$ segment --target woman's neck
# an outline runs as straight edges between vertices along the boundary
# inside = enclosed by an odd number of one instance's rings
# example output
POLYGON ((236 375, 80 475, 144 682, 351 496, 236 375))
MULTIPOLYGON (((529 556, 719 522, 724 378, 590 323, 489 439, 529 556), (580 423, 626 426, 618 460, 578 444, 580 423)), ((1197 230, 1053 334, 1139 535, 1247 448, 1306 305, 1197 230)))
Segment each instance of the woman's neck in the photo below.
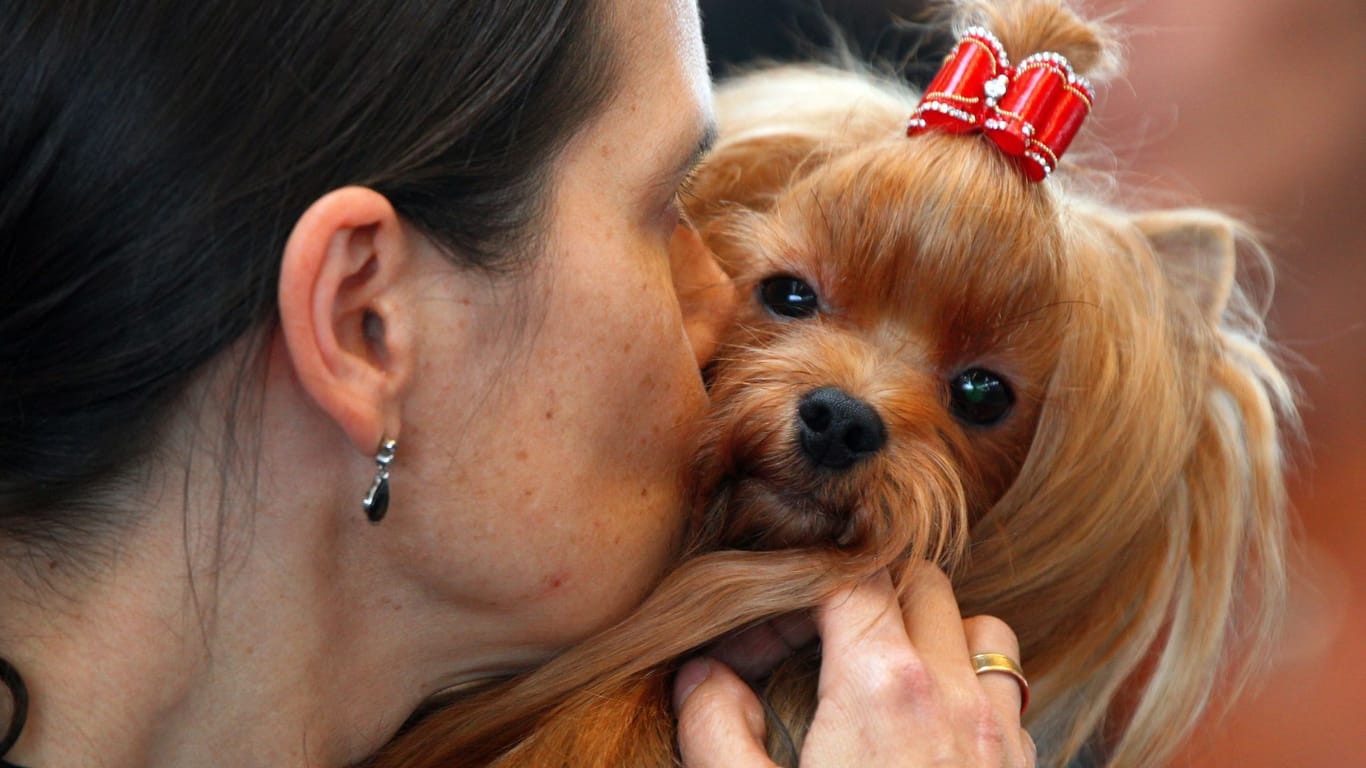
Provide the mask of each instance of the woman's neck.
POLYGON ((183 512, 167 512, 121 535, 117 553, 92 572, 67 577, 61 564, 43 563, 48 572, 41 582, 7 573, 0 577, 6 599, 0 622, 0 652, 19 670, 30 692, 29 717, 20 739, 4 759, 29 768, 76 765, 132 766, 249 765, 342 765, 362 757, 384 741, 420 701, 420 683, 400 676, 413 665, 395 657, 401 651, 388 632, 366 630, 368 608, 345 594, 344 579, 329 584, 327 563, 314 552, 291 551, 289 541, 265 535, 224 547, 218 568, 190 566, 207 558, 186 546, 183 512))
MULTIPOLYGON (((250 481, 225 489, 217 461, 166 461, 180 452, 173 442, 162 452, 161 476, 147 479, 140 517, 105 548, 97 564, 68 576, 62 566, 39 562, 19 576, 10 552, 0 553, 0 654, 14 663, 30 689, 29 722, 7 759, 30 768, 76 765, 133 766, 254 765, 340 766, 356 762, 379 748, 426 698, 444 688, 525 668, 545 659, 555 648, 525 639, 535 627, 535 613, 482 603, 475 584, 472 595, 413 578, 405 555, 403 517, 372 528, 361 512, 358 496, 375 463, 359 453, 285 381, 272 387, 261 422, 271 428, 250 481)), ((194 423, 182 431, 193 439, 217 446, 210 424, 194 423)))

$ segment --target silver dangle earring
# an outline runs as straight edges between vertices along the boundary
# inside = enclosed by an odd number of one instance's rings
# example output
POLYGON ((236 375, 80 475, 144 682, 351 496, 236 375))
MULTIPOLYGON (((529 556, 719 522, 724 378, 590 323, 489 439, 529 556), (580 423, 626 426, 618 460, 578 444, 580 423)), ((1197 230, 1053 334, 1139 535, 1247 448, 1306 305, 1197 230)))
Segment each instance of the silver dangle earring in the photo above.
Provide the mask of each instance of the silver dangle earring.
POLYGON ((370 524, 378 524, 386 515, 390 499, 389 478, 389 467, 394 458, 397 444, 395 440, 384 437, 381 442, 375 457, 377 469, 374 479, 363 501, 363 507, 370 524))

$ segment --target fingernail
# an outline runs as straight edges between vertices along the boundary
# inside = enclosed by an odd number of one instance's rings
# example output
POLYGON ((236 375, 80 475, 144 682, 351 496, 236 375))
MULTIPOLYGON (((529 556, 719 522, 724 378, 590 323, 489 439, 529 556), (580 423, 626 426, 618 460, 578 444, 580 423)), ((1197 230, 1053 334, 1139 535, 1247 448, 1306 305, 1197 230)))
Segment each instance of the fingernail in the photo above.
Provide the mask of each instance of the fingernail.
POLYGON ((699 656, 687 662, 676 674, 673 689, 673 706, 675 713, 679 712, 687 699, 697 687, 707 679, 711 673, 711 665, 708 659, 699 656))

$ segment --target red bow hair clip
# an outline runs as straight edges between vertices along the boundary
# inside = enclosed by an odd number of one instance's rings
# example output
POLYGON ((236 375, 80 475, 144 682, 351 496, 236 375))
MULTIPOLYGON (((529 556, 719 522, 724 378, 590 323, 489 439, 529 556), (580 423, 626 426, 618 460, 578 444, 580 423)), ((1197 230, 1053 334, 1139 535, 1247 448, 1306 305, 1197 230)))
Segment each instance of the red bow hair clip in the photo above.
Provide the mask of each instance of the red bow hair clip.
POLYGON ((911 116, 907 134, 913 136, 932 129, 956 133, 983 132, 1007 154, 1020 160, 1021 168, 1031 181, 1041 181, 1049 176, 1079 130, 1091 108, 1095 91, 1086 79, 1075 74, 1066 58, 1056 53, 1032 54, 1012 69, 1001 41, 981 26, 968 28, 937 74, 911 116))

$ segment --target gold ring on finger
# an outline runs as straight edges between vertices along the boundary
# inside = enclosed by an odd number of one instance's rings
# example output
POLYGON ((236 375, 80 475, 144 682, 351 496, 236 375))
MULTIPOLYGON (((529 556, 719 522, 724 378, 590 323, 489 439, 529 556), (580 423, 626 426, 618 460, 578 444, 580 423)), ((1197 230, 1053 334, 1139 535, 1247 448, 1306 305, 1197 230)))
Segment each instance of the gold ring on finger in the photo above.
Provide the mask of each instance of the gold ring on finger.
POLYGON ((1020 712, 1022 716, 1029 702, 1029 684, 1019 663, 1007 655, 993 652, 974 654, 971 660, 975 672, 978 676, 990 672, 999 672, 1011 676, 1017 682, 1021 695, 1021 701, 1020 712))

